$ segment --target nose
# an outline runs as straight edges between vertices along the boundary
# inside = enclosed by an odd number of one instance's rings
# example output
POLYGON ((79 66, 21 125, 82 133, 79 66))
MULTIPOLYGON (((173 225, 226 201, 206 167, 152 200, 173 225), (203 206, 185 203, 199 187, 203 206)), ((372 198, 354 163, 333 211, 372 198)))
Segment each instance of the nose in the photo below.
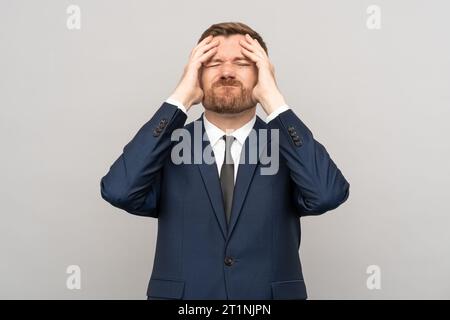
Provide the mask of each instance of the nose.
POLYGON ((221 75, 221 79, 228 79, 232 78, 233 80, 236 76, 236 73, 233 67, 233 66, 230 65, 226 63, 224 63, 221 67, 221 71, 220 69, 221 75))

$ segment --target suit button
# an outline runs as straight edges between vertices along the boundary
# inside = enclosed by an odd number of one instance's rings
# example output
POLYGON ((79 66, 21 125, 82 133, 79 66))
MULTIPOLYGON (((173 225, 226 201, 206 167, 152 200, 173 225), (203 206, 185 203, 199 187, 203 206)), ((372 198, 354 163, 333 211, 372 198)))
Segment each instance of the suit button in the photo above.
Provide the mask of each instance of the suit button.
POLYGON ((166 118, 162 118, 164 119, 161 119, 160 123, 162 123, 166 124, 167 123, 167 119, 166 118))
POLYGON ((232 266, 234 262, 234 259, 231 257, 226 257, 224 261, 225 265, 228 266, 232 266))
POLYGON ((165 124, 160 122, 158 126, 159 129, 163 129, 165 126, 165 124))
POLYGON ((296 135, 294 136, 292 137, 294 138, 292 138, 294 142, 300 141, 300 137, 296 135))
POLYGON ((293 137, 297 135, 297 133, 294 129, 294 131, 290 132, 291 137, 293 137))
POLYGON ((300 140, 296 141, 295 140, 294 144, 299 147, 300 146, 302 145, 302 141, 300 140))
POLYGON ((289 126, 288 128, 288 132, 290 133, 296 130, 295 129, 293 126, 289 126))
POLYGON ((154 130, 153 132, 153 136, 156 137, 160 135, 160 131, 154 130))

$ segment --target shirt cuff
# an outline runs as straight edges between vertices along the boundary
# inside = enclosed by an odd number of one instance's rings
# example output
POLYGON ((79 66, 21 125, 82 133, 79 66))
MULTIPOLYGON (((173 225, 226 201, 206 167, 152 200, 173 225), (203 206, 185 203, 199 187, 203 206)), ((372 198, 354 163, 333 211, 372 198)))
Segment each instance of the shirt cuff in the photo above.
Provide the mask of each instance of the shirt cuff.
POLYGON ((266 123, 268 123, 276 117, 281 113, 290 109, 290 107, 286 104, 279 107, 267 116, 266 121, 266 123))
POLYGON ((176 106, 186 114, 187 114, 187 111, 184 105, 180 102, 179 101, 169 97, 169 98, 164 101, 168 103, 176 106))

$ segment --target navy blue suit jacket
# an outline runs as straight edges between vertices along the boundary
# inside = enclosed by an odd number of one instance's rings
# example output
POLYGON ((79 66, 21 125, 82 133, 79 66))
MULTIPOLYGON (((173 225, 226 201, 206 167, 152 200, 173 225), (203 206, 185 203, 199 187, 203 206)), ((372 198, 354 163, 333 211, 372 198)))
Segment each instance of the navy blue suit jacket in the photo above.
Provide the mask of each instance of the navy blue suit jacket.
MULTIPOLYGON (((101 195, 109 203, 132 214, 158 218, 158 234, 153 269, 148 286, 147 295, 149 299, 306 299, 307 295, 299 255, 299 249, 301 236, 300 217, 310 215, 319 215, 337 207, 349 197, 349 184, 330 157, 324 146, 315 140, 311 132, 292 110, 283 112, 267 124, 257 116, 254 129, 279 129, 279 169, 275 175, 262 175, 260 169, 267 164, 260 163, 243 163, 239 165, 229 226, 226 221, 218 172, 216 164, 174 164, 171 160, 171 150, 177 142, 170 139, 174 130, 183 127, 193 134, 194 122, 184 125, 188 116, 175 106, 165 102, 124 148, 122 154, 111 166, 109 171, 101 180, 101 195)), ((250 147, 247 137, 242 153, 250 147)), ((204 133, 203 118, 199 117, 201 126, 204 133)), ((203 149, 208 145, 209 141, 203 141, 203 149)))

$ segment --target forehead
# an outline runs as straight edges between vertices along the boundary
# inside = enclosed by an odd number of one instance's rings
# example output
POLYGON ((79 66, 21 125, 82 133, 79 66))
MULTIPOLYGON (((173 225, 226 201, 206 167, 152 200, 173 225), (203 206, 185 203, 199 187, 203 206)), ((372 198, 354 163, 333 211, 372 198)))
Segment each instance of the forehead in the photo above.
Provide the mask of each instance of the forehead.
POLYGON ((216 53, 211 60, 229 60, 238 58, 247 59, 241 52, 241 45, 239 44, 239 40, 245 40, 245 36, 238 34, 236 35, 224 36, 222 35, 213 37, 214 39, 218 39, 220 43, 219 44, 218 49, 216 53))

